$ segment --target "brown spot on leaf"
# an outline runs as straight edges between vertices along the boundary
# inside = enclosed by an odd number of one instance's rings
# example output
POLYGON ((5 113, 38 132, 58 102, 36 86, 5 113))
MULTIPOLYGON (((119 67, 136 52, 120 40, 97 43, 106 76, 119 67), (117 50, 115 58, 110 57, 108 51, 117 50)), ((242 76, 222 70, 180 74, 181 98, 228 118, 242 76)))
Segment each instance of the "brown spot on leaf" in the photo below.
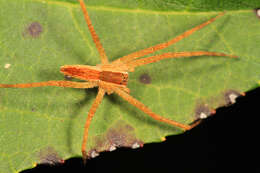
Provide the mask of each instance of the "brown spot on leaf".
POLYGON ((255 12, 257 17, 260 19, 260 8, 258 8, 253 11, 255 12))
POLYGON ((118 147, 123 147, 121 146, 127 147, 131 147, 135 138, 133 133, 134 129, 130 126, 129 125, 125 125, 123 126, 118 126, 117 128, 113 128, 109 129, 108 133, 107 134, 107 138, 109 142, 109 143, 113 144, 118 147))
POLYGON ((146 84, 150 84, 151 82, 151 78, 149 74, 145 73, 141 75, 140 74, 139 80, 141 83, 146 84))
POLYGON ((230 105, 231 104, 235 103, 236 102, 236 98, 242 95, 243 95, 244 97, 245 93, 241 93, 235 90, 229 90, 224 93, 224 97, 226 104, 230 105))
POLYGON ((40 160, 40 164, 47 164, 49 165, 60 164, 64 163, 64 160, 60 157, 58 153, 55 149, 51 147, 46 147, 48 148, 45 148, 41 150, 40 151, 38 155, 38 156, 40 160))
POLYGON ((195 120, 201 119, 205 119, 206 118, 212 114, 215 114, 215 110, 210 109, 207 104, 201 104, 197 106, 195 110, 195 120))
POLYGON ((43 31, 42 25, 38 22, 33 22, 29 24, 26 28, 23 34, 24 38, 26 36, 31 36, 29 37, 36 38, 40 36, 40 35, 43 31))
POLYGON ((120 120, 107 130, 107 133, 104 134, 100 136, 97 136, 94 138, 95 142, 95 146, 88 152, 88 156, 91 158, 97 154, 95 153, 98 153, 104 151, 112 151, 116 150, 117 147, 127 147, 135 149, 136 148, 142 147, 144 143, 136 138, 134 128, 128 124, 121 120, 120 120))

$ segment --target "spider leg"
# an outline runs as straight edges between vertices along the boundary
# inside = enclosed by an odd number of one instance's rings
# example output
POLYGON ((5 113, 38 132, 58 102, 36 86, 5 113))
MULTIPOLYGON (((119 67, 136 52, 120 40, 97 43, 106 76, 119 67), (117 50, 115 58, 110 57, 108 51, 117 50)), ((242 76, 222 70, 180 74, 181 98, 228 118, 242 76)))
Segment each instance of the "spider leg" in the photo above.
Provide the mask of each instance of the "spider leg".
POLYGON ((95 100, 91 107, 89 112, 88 113, 88 114, 84 128, 84 133, 82 145, 82 153, 84 162, 85 162, 87 158, 86 147, 88 136, 88 132, 91 121, 98 107, 102 100, 105 93, 105 90, 103 88, 99 87, 99 90, 95 100))
POLYGON ((156 62, 164 59, 171 58, 181 58, 197 56, 224 56, 234 58, 238 57, 237 56, 225 54, 224 53, 212 52, 201 51, 197 51, 195 52, 175 52, 177 53, 171 52, 162 54, 140 59, 131 61, 126 65, 130 68, 128 69, 133 69, 138 66, 141 66, 147 64, 156 62))
POLYGON ((53 86, 63 87, 74 88, 92 88, 98 85, 97 84, 96 82, 80 82, 62 81, 47 81, 45 82, 30 83, 18 84, 0 84, 0 88, 29 88, 36 87, 53 86))
POLYGON ((87 24, 93 40, 100 55, 102 65, 103 64, 108 64, 108 59, 106 55, 105 51, 99 39, 98 35, 97 35, 91 22, 91 20, 89 16, 87 11, 86 6, 83 0, 78 0, 82 9, 85 19, 85 20, 87 24))
POLYGON ((138 51, 122 57, 114 61, 113 63, 117 63, 121 62, 126 63, 135 59, 139 57, 141 57, 145 55, 150 54, 154 52, 165 48, 173 44, 194 33, 194 32, 199 30, 211 23, 215 21, 218 18, 224 15, 224 13, 220 13, 219 15, 193 28, 189 30, 188 30, 180 35, 166 42, 158 44, 154 46, 138 51))
POLYGON ((130 93, 130 89, 123 85, 120 85, 116 84, 103 81, 100 81, 99 84, 99 86, 106 90, 106 93, 109 95, 113 93, 114 88, 119 88, 125 92, 129 94, 130 93))
POLYGON ((163 117, 154 113, 147 107, 142 103, 141 102, 134 98, 130 95, 123 91, 119 88, 114 88, 114 92, 115 92, 125 100, 139 109, 150 116, 154 119, 180 128, 186 130, 190 130, 193 126, 186 125, 169 119, 163 117))

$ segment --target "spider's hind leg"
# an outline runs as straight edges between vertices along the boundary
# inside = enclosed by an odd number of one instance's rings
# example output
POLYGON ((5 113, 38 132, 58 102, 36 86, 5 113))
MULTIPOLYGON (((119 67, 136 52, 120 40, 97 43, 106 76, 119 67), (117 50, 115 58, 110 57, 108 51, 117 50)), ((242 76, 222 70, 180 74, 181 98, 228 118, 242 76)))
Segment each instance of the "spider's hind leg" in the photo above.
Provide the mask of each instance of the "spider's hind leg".
POLYGON ((91 107, 86 120, 84 128, 84 132, 82 144, 82 149, 83 161, 86 162, 87 157, 86 148, 88 137, 88 132, 92 118, 94 117, 96 111, 102 100, 105 93, 105 90, 99 87, 98 95, 97 95, 95 100, 91 107))
POLYGON ((160 121, 171 125, 180 128, 184 130, 184 131, 189 130, 194 127, 189 125, 188 125, 177 122, 176 121, 165 118, 153 112, 147 107, 142 103, 127 93, 123 91, 119 88, 114 88, 114 91, 125 100, 142 111, 147 114, 154 119, 158 121, 160 121))

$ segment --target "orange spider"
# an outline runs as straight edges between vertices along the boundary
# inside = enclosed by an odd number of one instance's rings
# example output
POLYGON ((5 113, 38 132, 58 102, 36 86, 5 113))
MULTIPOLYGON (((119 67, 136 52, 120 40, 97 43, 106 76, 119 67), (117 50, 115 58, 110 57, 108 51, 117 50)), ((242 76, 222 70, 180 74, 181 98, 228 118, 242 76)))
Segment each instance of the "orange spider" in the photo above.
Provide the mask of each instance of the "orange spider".
POLYGON ((92 119, 98 107, 102 100, 105 93, 109 94, 116 93, 131 104, 133 105, 156 120, 175 126, 184 130, 189 130, 199 123, 191 125, 186 125, 163 117, 157 114, 153 113, 150 109, 130 95, 129 94, 130 90, 127 88, 128 76, 128 72, 133 72, 136 67, 155 62, 168 58, 174 58, 198 56, 226 56, 234 58, 237 56, 229 55, 222 53, 201 51, 189 52, 177 52, 175 53, 171 52, 140 59, 136 59, 146 55, 167 47, 187 37, 196 31, 201 29, 214 21, 225 14, 221 13, 217 16, 201 24, 166 42, 138 51, 122 57, 110 63, 109 62, 103 47, 93 27, 85 5, 83 0, 79 0, 80 5, 84 14, 84 16, 93 40, 100 55, 101 63, 95 66, 81 65, 65 65, 61 67, 60 71, 68 76, 88 81, 88 82, 55 81, 50 81, 34 83, 18 84, 0 84, 0 88, 27 88, 34 87, 53 86, 75 88, 88 88, 99 87, 98 93, 88 114, 84 128, 84 133, 82 145, 82 153, 84 160, 87 158, 86 147, 89 127, 92 119))

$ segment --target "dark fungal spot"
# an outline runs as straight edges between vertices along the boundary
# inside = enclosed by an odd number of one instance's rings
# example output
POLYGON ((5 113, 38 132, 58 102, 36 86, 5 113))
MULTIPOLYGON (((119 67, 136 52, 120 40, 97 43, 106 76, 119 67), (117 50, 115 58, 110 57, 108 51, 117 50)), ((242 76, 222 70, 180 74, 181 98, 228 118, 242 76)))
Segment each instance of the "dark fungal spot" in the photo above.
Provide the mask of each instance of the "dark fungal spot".
POLYGON ((126 146, 131 147, 132 143, 133 139, 134 141, 134 136, 132 136, 131 131, 133 131, 133 129, 132 127, 127 125, 128 126, 119 127, 120 130, 116 129, 113 129, 113 128, 108 131, 107 137, 109 142, 114 145, 118 147, 123 147, 121 146, 128 147, 126 146))
POLYGON ((33 38, 36 38, 40 36, 40 35, 43 31, 42 25, 38 22, 33 22, 29 24, 25 30, 25 33, 24 31, 23 36, 29 36, 33 38))
POLYGON ((117 122, 111 127, 107 130, 107 132, 101 135, 98 135, 91 140, 95 140, 95 146, 94 146, 87 152, 88 158, 92 158, 98 156, 100 152, 107 151, 113 151, 121 147, 126 147, 134 149, 141 147, 143 147, 144 143, 144 142, 138 139, 137 138, 135 134, 135 129, 130 125, 121 120, 117 122))
POLYGON ((260 8, 258 8, 253 11, 255 12, 257 17, 260 19, 260 8))
POLYGON ((132 149, 138 148, 143 146, 143 142, 137 139, 136 138, 134 134, 134 128, 129 125, 125 124, 123 125, 117 126, 117 128, 113 128, 109 129, 107 134, 107 138, 111 146, 120 147, 129 147, 134 148, 132 149))
POLYGON ((207 104, 201 104, 203 105, 198 105, 195 110, 195 120, 201 119, 205 119, 206 118, 212 114, 216 113, 215 112, 215 110, 211 110, 208 106, 207 104))
POLYGON ((149 74, 145 73, 141 75, 140 74, 139 80, 141 83, 146 84, 150 84, 151 82, 151 78, 149 74))
POLYGON ((224 97, 226 104, 230 105, 231 104, 235 103, 236 102, 236 98, 242 95, 243 97, 245 94, 246 93, 241 93, 237 91, 233 90, 229 90, 224 93, 224 97))
POLYGON ((40 164, 44 164, 53 165, 60 164, 64 163, 64 160, 60 157, 58 153, 55 149, 51 147, 46 147, 48 148, 45 148, 41 150, 40 151, 38 155, 38 156, 40 160, 40 164))

